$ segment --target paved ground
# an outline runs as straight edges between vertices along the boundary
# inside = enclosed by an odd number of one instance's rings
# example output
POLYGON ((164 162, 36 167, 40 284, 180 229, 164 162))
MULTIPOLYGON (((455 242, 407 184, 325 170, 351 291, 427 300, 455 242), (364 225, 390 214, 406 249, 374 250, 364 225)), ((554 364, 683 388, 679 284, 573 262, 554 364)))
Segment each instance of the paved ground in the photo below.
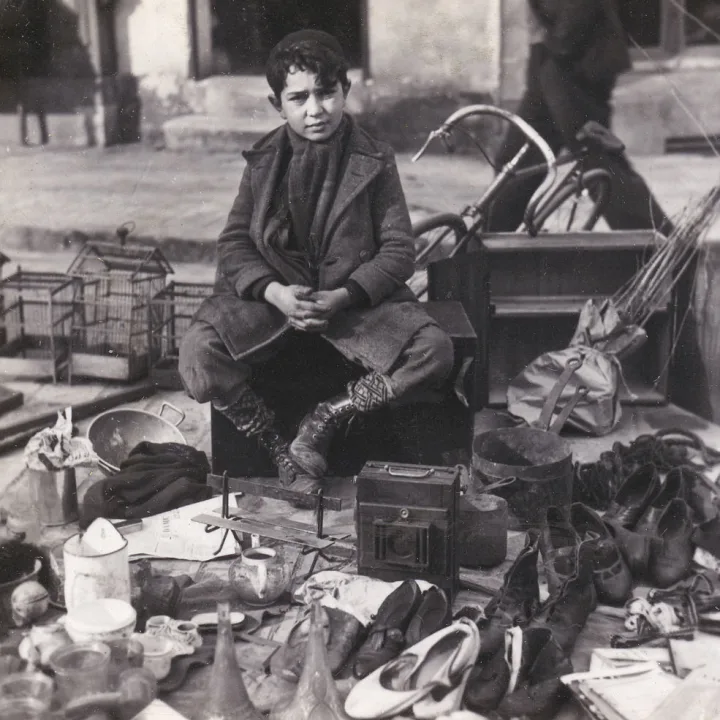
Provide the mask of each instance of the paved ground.
MULTIPOLYGON (((67 151, 37 148, 10 150, 0 157, 0 248, 13 258, 23 251, 54 252, 79 246, 85 235, 112 233, 119 223, 132 220, 136 223, 136 235, 159 241, 173 260, 211 261, 214 241, 227 216, 245 162, 241 156, 216 154, 176 154, 134 145, 116 148, 67 151)), ((474 158, 431 155, 412 165, 409 155, 399 155, 398 164, 414 218, 433 212, 457 210, 465 203, 478 196, 491 177, 489 168, 474 158)), ((669 156, 635 158, 636 165, 669 213, 673 215, 720 180, 720 158, 672 154, 669 156)), ((720 227, 715 227, 710 235, 720 240, 720 227)))

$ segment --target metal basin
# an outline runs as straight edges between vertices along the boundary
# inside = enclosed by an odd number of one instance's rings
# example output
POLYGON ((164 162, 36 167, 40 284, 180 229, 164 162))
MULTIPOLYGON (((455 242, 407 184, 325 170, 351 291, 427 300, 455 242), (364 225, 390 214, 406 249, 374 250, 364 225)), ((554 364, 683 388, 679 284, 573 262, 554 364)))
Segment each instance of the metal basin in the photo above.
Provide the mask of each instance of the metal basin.
POLYGON ((100 459, 101 467, 115 472, 119 471, 120 464, 126 459, 135 446, 144 441, 156 443, 171 443, 189 444, 177 426, 181 424, 186 414, 171 404, 164 402, 158 414, 129 408, 117 408, 98 415, 89 426, 87 436, 100 459), (162 417, 163 413, 168 408, 173 410, 179 417, 178 421, 174 424, 162 417))

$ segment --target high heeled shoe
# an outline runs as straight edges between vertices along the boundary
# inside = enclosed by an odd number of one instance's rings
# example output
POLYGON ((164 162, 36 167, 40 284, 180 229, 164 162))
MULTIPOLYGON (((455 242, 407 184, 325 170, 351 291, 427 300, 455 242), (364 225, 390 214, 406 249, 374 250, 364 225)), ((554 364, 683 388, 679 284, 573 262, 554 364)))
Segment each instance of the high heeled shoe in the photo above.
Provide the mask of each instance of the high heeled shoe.
POLYGON ((429 636, 373 672, 353 687, 345 702, 345 713, 357 720, 370 720, 395 716, 413 706, 415 716, 424 718, 437 717, 460 708, 468 674, 476 661, 480 648, 479 632, 475 623, 463 618, 429 636))

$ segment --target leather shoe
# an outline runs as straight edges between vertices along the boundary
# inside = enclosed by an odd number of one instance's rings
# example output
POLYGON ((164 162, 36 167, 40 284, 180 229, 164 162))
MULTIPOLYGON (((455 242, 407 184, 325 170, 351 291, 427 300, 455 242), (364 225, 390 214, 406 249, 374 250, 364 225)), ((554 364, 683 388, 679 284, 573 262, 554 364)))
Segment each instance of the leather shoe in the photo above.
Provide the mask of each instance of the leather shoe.
POLYGON ((549 628, 530 628, 525 630, 515 628, 507 632, 510 637, 506 641, 508 661, 510 665, 510 680, 507 693, 497 708, 497 714, 504 718, 525 718, 554 717, 557 711, 568 695, 568 691, 559 678, 573 671, 572 664, 555 640, 549 628), (520 658, 515 657, 519 648, 520 658))
POLYGON ((615 541, 628 566, 634 580, 638 580, 647 576, 650 559, 655 545, 659 542, 658 537, 636 533, 613 521, 607 521, 603 519, 609 534, 615 541))
POLYGON ((567 656, 571 654, 578 636, 584 627, 589 616, 597 605, 597 598, 593 580, 593 557, 594 551, 591 542, 584 541, 577 547, 576 568, 574 575, 566 581, 557 596, 551 598, 541 609, 531 622, 529 627, 546 627, 550 629, 556 642, 567 656))
POLYGON ((368 629, 368 636, 357 652, 353 668, 354 676, 359 679, 363 678, 398 655, 405 647, 405 633, 412 618, 421 603, 421 592, 415 580, 406 580, 386 597, 368 629))
MULTIPOLYGON (((333 676, 340 672, 356 643, 362 627, 361 623, 352 615, 336 608, 323 607, 326 617, 325 635, 329 666, 333 676)), ((271 673, 293 683, 298 683, 305 660, 310 624, 310 614, 306 614, 292 629, 285 644, 272 656, 270 664, 271 673)))
POLYGON ((507 689, 510 678, 510 671, 505 658, 505 647, 500 647, 493 655, 482 660, 472 668, 468 681, 464 701, 466 707, 475 712, 481 714, 487 713, 497 708, 507 689))
POLYGON ((682 475, 685 488, 685 499, 693 514, 694 524, 704 524, 714 519, 720 515, 718 508, 719 499, 714 485, 699 472, 689 466, 681 466, 670 472, 676 472, 682 475))
POLYGON ((625 528, 632 529, 644 513, 650 502, 651 498, 655 496, 660 486, 658 471, 653 464, 647 463, 633 472, 619 488, 604 517, 608 520, 613 520, 625 528))
POLYGON ((552 506, 547 509, 540 537, 540 546, 550 595, 555 595, 564 583, 574 572, 574 566, 579 538, 576 531, 559 508, 552 506))
POLYGON ((410 621, 405 635, 406 647, 414 645, 450 623, 451 615, 451 609, 445 592, 437 587, 430 587, 423 595, 417 611, 410 621))
POLYGON ((582 540, 589 540, 594 546, 593 569, 593 578, 598 599, 602 602, 612 605, 622 604, 629 597, 632 587, 632 575, 615 541, 600 517, 590 508, 580 503, 574 503, 571 507, 571 523, 582 540))
POLYGON ((674 584, 686 576, 690 568, 694 553, 694 547, 692 542, 693 526, 690 508, 684 500, 676 498, 668 504, 658 522, 657 531, 660 542, 655 548, 650 561, 650 576, 657 587, 664 588, 674 584))
POLYGON ((634 531, 638 533, 655 535, 659 519, 669 502, 676 498, 680 498, 685 499, 685 486, 682 473, 676 469, 672 469, 668 473, 664 481, 650 501, 650 503, 634 527, 634 531))
POLYGON ((514 625, 522 625, 528 623, 539 605, 539 591, 537 563, 539 548, 539 535, 534 529, 527 533, 525 546, 505 575, 503 585, 500 589, 490 600, 485 608, 485 619, 478 624, 481 640, 480 654, 485 658, 493 655, 503 646, 505 630, 514 625))

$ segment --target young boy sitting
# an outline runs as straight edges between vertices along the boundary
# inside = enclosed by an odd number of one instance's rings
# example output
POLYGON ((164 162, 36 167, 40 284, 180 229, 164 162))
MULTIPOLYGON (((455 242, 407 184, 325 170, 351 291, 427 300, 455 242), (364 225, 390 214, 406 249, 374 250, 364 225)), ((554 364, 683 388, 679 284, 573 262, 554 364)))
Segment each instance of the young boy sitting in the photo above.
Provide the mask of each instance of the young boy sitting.
POLYGON ((453 364, 453 344, 404 284, 414 271, 414 248, 407 206, 391 148, 369 137, 344 111, 350 84, 342 48, 333 36, 317 30, 302 30, 286 36, 270 53, 266 74, 272 93, 268 99, 286 122, 243 154, 248 162, 225 228, 218 239, 218 263, 215 292, 198 310, 180 348, 180 370, 187 392, 200 403, 209 401, 246 436, 255 436, 278 467, 281 481, 290 485, 299 474, 319 478, 327 471, 326 455, 337 426, 357 413, 367 413, 415 391, 437 389, 449 377, 453 364), (368 371, 339 396, 325 399, 305 416, 291 445, 276 431, 273 412, 251 387, 252 366, 283 350, 283 337, 295 333, 314 333, 318 342, 330 342, 341 354, 368 371))

